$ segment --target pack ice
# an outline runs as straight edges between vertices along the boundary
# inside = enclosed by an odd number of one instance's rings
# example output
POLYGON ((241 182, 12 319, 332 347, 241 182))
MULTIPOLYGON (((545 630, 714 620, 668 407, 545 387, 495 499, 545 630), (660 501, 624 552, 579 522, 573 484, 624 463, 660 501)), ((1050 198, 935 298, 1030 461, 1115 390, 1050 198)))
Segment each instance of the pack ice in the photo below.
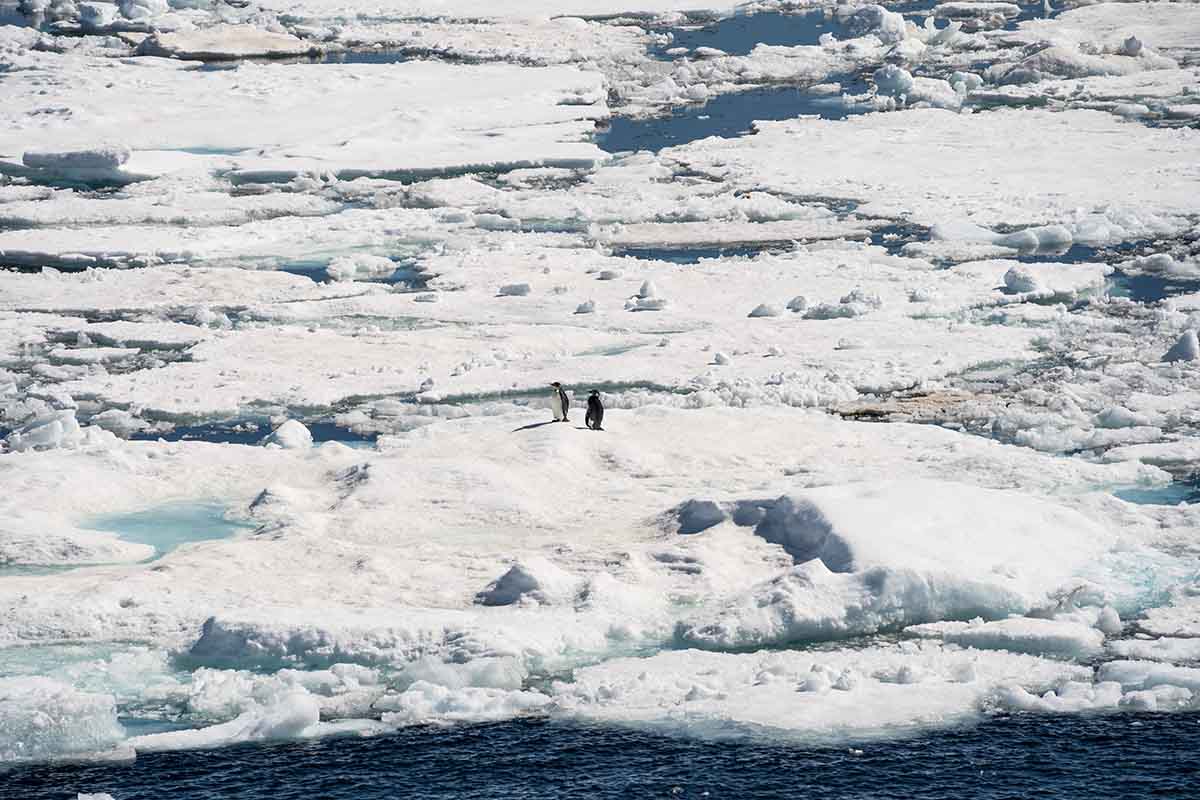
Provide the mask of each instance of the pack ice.
POLYGON ((580 0, 568 3, 269 0, 250 5, 142 1, 21 4, 0 22, 0 612, 0 763, 22 764, 291 739, 386 734, 403 726, 544 717, 708 737, 762 737, 823 744, 922 734, 1003 714, 1174 713, 1198 707, 1200 303, 1197 6, 1183 3, 1094 3, 1034 16, 1010 3, 743 5, 702 0, 580 0), (735 48, 721 40, 733 16, 800 12, 816 27, 809 40, 735 48), (580 425, 593 389, 606 407, 603 432, 580 425), (568 423, 551 424, 551 382, 569 393, 568 423))

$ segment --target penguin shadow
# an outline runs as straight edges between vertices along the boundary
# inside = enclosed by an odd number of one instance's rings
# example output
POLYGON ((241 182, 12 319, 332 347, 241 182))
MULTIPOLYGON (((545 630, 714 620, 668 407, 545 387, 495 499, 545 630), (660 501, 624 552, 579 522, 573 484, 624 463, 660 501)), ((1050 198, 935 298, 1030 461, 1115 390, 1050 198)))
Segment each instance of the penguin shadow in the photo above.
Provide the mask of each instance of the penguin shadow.
POLYGON ((538 428, 548 425, 558 424, 556 423, 559 421, 553 420, 543 422, 530 424, 516 428, 511 432, 520 432, 538 428))

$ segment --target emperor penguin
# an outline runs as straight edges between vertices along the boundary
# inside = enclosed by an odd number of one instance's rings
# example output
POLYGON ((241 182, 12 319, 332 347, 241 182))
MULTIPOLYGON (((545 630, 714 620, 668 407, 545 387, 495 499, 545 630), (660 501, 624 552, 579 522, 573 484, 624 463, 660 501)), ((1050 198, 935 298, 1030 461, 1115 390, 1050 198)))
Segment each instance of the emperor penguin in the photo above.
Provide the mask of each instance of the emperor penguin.
POLYGON ((587 410, 585 418, 585 423, 588 428, 594 430, 603 430, 602 426, 602 422, 604 414, 604 407, 598 390, 592 390, 589 395, 587 402, 587 410))
POLYGON ((554 390, 551 396, 551 409, 554 416, 554 421, 558 422, 560 421, 565 422, 569 421, 568 416, 570 401, 565 391, 558 381, 550 383, 554 390))

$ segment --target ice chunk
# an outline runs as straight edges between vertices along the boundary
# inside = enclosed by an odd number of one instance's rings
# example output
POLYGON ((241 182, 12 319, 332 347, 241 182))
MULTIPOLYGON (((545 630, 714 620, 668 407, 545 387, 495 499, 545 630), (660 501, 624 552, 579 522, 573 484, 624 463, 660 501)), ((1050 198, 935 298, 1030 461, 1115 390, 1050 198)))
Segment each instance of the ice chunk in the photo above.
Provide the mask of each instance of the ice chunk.
POLYGON ((1161 360, 1165 362, 1194 361, 1200 358, 1200 341, 1195 330, 1187 330, 1163 356, 1161 360))
POLYGON ((888 64, 876 70, 872 76, 879 93, 888 96, 897 96, 909 93, 914 85, 914 78, 908 71, 895 65, 888 64))
POLYGON ((1005 287, 1009 292, 1020 293, 1040 292, 1043 288, 1035 274, 1027 267, 1023 265, 1015 265, 1007 270, 1004 276, 1005 287))
POLYGON ((783 312, 776 306, 764 303, 757 306, 747 315, 751 318, 773 317, 778 316, 783 312))
POLYGON ((288 33, 267 31, 253 25, 218 24, 200 29, 153 33, 140 44, 137 51, 139 55, 161 56, 186 60, 211 60, 263 57, 301 56, 313 52, 315 46, 288 33))
POLYGON ((505 284, 498 289, 498 294, 502 296, 526 296, 530 294, 531 290, 530 284, 526 283, 505 284))
POLYGON ((112 751, 124 737, 124 730, 117 720, 115 700, 111 695, 82 692, 57 681, 42 677, 0 677, 0 763, 82 756, 112 751))
POLYGON ((366 254, 357 254, 334 258, 327 267, 327 271, 331 279, 335 281, 350 281, 391 276, 398 268, 395 262, 385 257, 366 254))
POLYGON ((118 8, 115 4, 106 2, 81 2, 79 6, 79 20, 84 27, 94 29, 103 28, 113 23, 117 16, 118 8))
POLYGON ((575 313, 578 314, 587 314, 594 313, 596 309, 596 305, 595 301, 590 299, 579 304, 576 308, 575 313))
POLYGON ((418 680, 402 694, 381 699, 374 704, 375 709, 383 711, 382 719, 385 724, 398 726, 434 722, 475 722, 503 720, 539 711, 547 707, 552 700, 540 692, 485 688, 463 688, 455 689, 418 680))
POLYGON ((984 621, 927 623, 906 628, 904 634, 928 638, 939 638, 944 641, 978 649, 997 650, 1083 660, 1100 654, 1105 636, 1096 629, 1078 622, 1031 618, 1010 618, 989 622, 984 621))
POLYGON ((256 707, 243 713, 232 721, 194 730, 183 730, 133 737, 127 741, 135 750, 143 752, 208 748, 238 743, 302 737, 317 727, 320 719, 320 705, 316 697, 306 691, 298 690, 265 707, 256 707))
POLYGON ((169 7, 167 0, 120 0, 120 9, 123 16, 131 21, 146 21, 169 12, 169 7))
POLYGON ((578 577, 563 570, 545 558, 538 556, 526 556, 514 564, 502 575, 476 595, 476 603, 489 606, 529 603, 547 604, 567 601, 576 593, 580 582, 578 577))
POLYGON ((801 295, 797 295, 790 300, 787 306, 788 310, 799 313, 804 312, 807 308, 808 303, 806 297, 801 295))
POLYGON ((1146 661, 1112 661, 1101 665, 1097 675, 1098 679, 1118 682, 1124 689, 1151 689, 1161 686, 1173 686, 1185 688, 1193 692, 1200 692, 1200 668, 1175 666, 1146 661))
POLYGON ((725 512, 715 501, 691 499, 681 505, 675 513, 679 526, 677 531, 681 534, 691 534, 698 533, 723 522, 728 518, 725 512))
POLYGON ((645 280, 641 286, 637 295, 638 298, 646 299, 657 297, 657 289, 654 283, 649 280, 645 280))
POLYGON ((77 446, 87 438, 78 423, 73 409, 67 409, 39 416, 8 436, 6 441, 12 450, 18 452, 77 446))
POLYGON ((874 33, 884 44, 894 44, 904 39, 907 35, 905 21, 901 14, 890 11, 879 5, 873 4, 856 10, 846 23, 849 30, 856 36, 860 36, 874 33))
POLYGON ((298 420, 290 419, 279 426, 261 441, 263 445, 276 445, 285 449, 306 449, 312 446, 313 440, 311 433, 305 425, 298 420))
POLYGON ((22 156, 23 163, 28 167, 65 173, 92 170, 111 170, 119 168, 129 160, 131 153, 128 147, 121 145, 107 145, 89 149, 62 151, 28 150, 22 156))

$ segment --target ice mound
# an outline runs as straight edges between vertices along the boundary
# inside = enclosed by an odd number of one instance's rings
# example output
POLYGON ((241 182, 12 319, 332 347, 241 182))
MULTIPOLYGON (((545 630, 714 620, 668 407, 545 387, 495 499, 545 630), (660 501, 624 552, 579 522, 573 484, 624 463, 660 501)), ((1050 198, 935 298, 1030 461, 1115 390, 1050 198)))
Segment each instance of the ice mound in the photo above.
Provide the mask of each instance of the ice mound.
POLYGON ((85 693, 57 681, 42 677, 0 677, 0 763, 17 761, 42 760, 111 752, 124 737, 124 730, 117 720, 115 700, 111 695, 85 693))
POLYGON ((1113 533, 1072 510, 1021 494, 936 481, 902 481, 842 485, 809 490, 765 504, 763 514, 735 513, 734 523, 754 526, 755 535, 781 547, 798 565, 711 612, 703 612, 678 627, 677 636, 686 644, 709 648, 742 647, 836 638, 940 620, 996 619, 1041 607, 1116 541, 1113 533))
POLYGON ((686 728, 688 735, 724 737, 768 732, 821 741, 874 738, 963 723, 983 717, 984 705, 998 687, 1013 684, 1041 692, 1065 680, 1091 680, 1090 668, 1018 654, 964 650, 921 641, 896 645, 826 651, 796 651, 725 654, 690 650, 661 652, 649 658, 623 658, 576 670, 573 683, 554 683, 553 696, 563 712, 586 720, 654 725, 657 729, 686 728))
POLYGON ((262 445, 275 445, 284 449, 306 449, 312 446, 313 440, 311 433, 305 425, 297 420, 291 419, 283 423, 262 440, 262 445))
POLYGON ((1190 330, 1185 332, 1169 350, 1163 356, 1161 360, 1165 362, 1194 361, 1200 358, 1200 341, 1195 330, 1190 330))
POLYGON ((251 709, 228 722, 194 730, 173 731, 130 738, 127 743, 139 752, 209 748, 239 743, 302 737, 317 727, 320 720, 320 705, 315 697, 304 691, 295 691, 269 706, 251 709))
POLYGON ((366 254, 342 256, 332 259, 327 268, 327 272, 333 281, 350 281, 386 277, 396 272, 397 267, 396 263, 385 257, 366 254))
POLYGON ((565 602, 571 599, 579 587, 579 578, 563 570, 548 560, 538 556, 526 556, 514 564, 502 575, 476 595, 476 603, 487 606, 511 605, 520 603, 549 604, 565 602))
POLYGON ((1103 650, 1104 635, 1101 631, 1081 623, 1072 621, 1017 617, 989 622, 979 619, 968 622, 950 622, 928 623, 905 628, 904 634, 925 638, 938 638, 945 642, 986 650, 1006 650, 1010 652, 1084 660, 1096 656, 1103 650))

